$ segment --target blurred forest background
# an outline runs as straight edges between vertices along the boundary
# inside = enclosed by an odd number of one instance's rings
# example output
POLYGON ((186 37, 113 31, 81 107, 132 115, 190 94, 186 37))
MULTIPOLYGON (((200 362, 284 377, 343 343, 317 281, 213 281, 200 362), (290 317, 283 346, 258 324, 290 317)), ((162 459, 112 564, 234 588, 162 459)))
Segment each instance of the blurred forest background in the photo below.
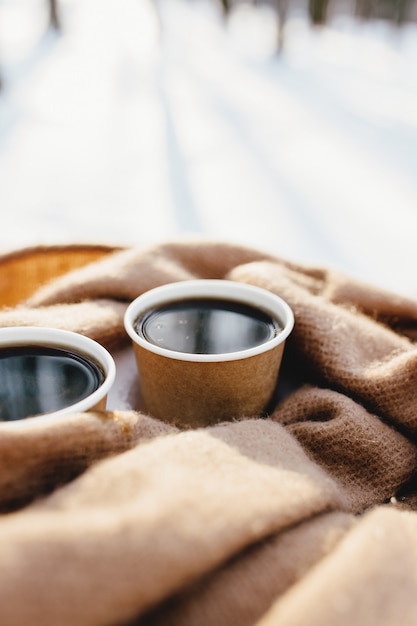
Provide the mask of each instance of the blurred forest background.
POLYGON ((224 239, 258 247, 299 262, 330 265, 393 290, 417 296, 415 276, 417 217, 417 0, 0 0, 0 73, 4 82, 0 94, 0 209, 7 220, 0 232, 0 251, 27 245, 91 241, 143 245, 190 235, 224 239))
MULTIPOLYGON (((281 51, 284 45, 285 35, 285 25, 289 13, 293 8, 305 9, 306 15, 312 27, 318 27, 327 23, 327 21, 341 13, 355 16, 359 20, 386 20, 400 27, 402 25, 412 21, 417 21, 417 0, 306 0, 305 7, 301 0, 253 0, 254 4, 270 4, 274 9, 277 21, 277 51, 281 51)), ((224 14, 226 18, 237 4, 243 0, 219 0, 224 14)))
MULTIPOLYGON (((389 22, 399 27, 410 22, 417 22, 417 0, 249 0, 254 5, 267 5, 273 9, 276 19, 277 41, 276 49, 278 53, 283 50, 285 39, 285 27, 288 16, 292 10, 305 11, 305 15, 312 27, 320 27, 339 14, 350 15, 360 20, 381 20, 389 22)), ((48 26, 53 30, 58 32, 62 27, 62 21, 60 13, 60 0, 44 0, 44 8, 48 14, 48 26)), ((218 5, 226 20, 237 5, 241 4, 248 0, 212 0, 218 5)), ((1 57, 0 60, 0 89, 3 83, 1 72, 1 57)), ((7 0, 0 0, 0 9, 2 4, 7 4, 7 0)), ((155 9, 158 10, 158 0, 154 0, 155 9)), ((190 0, 190 2, 197 2, 200 0, 190 0)))

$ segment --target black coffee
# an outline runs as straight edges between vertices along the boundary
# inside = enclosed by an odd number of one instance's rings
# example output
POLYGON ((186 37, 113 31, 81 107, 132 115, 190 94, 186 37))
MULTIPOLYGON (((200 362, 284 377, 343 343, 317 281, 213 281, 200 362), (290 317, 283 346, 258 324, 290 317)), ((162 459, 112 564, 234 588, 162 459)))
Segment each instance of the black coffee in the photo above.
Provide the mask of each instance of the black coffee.
POLYGON ((272 339, 282 328, 278 322, 269 315, 253 306, 232 301, 208 298, 199 298, 173 302, 148 311, 137 320, 135 327, 136 332, 149 342, 167 349, 185 353, 206 354, 219 354, 245 350, 259 345, 272 339))
POLYGON ((12 421, 55 411, 65 408, 85 398, 95 391, 103 383, 104 375, 98 364, 81 355, 68 350, 51 347, 31 346, 20 346, 0 349, 0 421, 12 421))

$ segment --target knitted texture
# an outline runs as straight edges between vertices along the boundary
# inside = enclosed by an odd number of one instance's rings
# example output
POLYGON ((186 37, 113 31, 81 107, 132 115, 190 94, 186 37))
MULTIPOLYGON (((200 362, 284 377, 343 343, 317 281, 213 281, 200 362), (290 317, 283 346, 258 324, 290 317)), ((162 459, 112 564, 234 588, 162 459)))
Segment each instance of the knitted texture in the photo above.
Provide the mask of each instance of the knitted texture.
POLYGON ((286 346, 274 407, 268 417, 253 415, 207 427, 182 430, 139 411, 124 409, 71 415, 51 425, 30 420, 18 429, 0 423, 0 623, 5 626, 213 626, 348 626, 404 626, 417 622, 417 519, 415 489, 417 418, 417 302, 360 282, 331 268, 303 266, 256 250, 218 241, 173 241, 144 249, 88 245, 29 248, 0 255, 0 326, 52 326, 76 331, 96 339, 113 352, 129 347, 122 316, 131 300, 152 287, 175 281, 196 278, 229 279, 263 287, 283 297, 294 310, 295 326, 286 346))

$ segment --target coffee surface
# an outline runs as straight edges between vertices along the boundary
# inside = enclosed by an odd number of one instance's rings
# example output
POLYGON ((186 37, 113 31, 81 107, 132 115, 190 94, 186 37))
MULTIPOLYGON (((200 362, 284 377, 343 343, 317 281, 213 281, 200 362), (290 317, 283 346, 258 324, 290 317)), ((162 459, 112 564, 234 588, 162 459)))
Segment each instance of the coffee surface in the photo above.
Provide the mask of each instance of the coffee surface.
POLYGON ((178 352, 198 354, 222 354, 249 349, 271 340, 282 328, 278 322, 269 315, 253 306, 233 301, 207 298, 176 301, 148 311, 136 321, 135 331, 149 342, 161 347, 178 352))
POLYGON ((20 347, 0 348, 0 421, 12 421, 60 410, 74 404, 90 395, 101 385, 104 379, 104 374, 96 363, 84 356, 65 349, 51 347, 31 346, 18 346, 20 347))

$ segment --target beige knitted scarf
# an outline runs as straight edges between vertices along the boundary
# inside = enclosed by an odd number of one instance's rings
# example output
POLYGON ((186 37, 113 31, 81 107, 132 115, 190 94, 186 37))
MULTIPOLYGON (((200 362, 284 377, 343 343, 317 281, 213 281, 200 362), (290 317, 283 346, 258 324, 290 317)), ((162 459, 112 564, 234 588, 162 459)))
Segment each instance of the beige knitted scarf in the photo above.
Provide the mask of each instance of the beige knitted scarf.
POLYGON ((414 476, 417 463, 417 302, 374 288, 332 269, 300 266, 259 251, 213 241, 179 241, 142 249, 94 245, 50 246, 13 251, 0 257, 0 326, 37 325, 65 328, 91 336, 113 351, 129 349, 122 318, 128 302, 149 288, 168 282, 196 278, 226 278, 261 286, 283 297, 295 311, 295 328, 287 344, 275 411, 267 418, 255 415, 209 427, 184 431, 132 409, 76 414, 52 425, 26 424, 17 432, 0 425, 0 625, 5 626, 252 626, 406 626, 417 623, 417 520, 414 476))

